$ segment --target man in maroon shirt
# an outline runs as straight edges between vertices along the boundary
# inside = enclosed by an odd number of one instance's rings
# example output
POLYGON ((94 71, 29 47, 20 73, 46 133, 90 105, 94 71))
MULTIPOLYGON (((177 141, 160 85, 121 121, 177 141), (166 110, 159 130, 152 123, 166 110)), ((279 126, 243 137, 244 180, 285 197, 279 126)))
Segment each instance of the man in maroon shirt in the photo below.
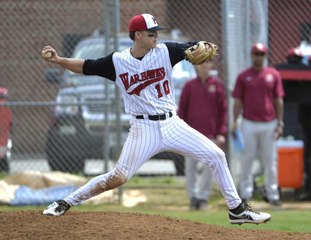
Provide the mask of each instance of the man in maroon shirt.
POLYGON ((283 133, 283 100, 284 92, 280 75, 276 69, 264 66, 264 62, 268 49, 263 43, 257 43, 252 46, 251 52, 252 66, 239 74, 236 83, 233 93, 234 101, 234 117, 232 131, 236 130, 238 118, 242 111, 242 118, 241 129, 245 144, 245 148, 242 152, 241 171, 240 192, 241 198, 247 201, 252 198, 253 190, 252 162, 258 154, 263 164, 265 181, 265 194, 264 199, 271 204, 277 206, 281 205, 278 189, 277 166, 277 148, 276 144, 277 140, 283 133))
MULTIPOLYGON (((227 126, 227 107, 226 94, 224 88, 223 81, 212 74, 214 71, 214 63, 211 61, 196 66, 197 77, 187 82, 184 87, 181 96, 178 111, 178 115, 186 122, 195 129, 214 141, 219 147, 223 148, 226 140, 227 126)), ((188 194, 190 201, 190 209, 205 210, 209 199, 212 181, 212 176, 208 166, 199 166, 200 163, 192 159, 186 158, 185 170, 188 194)))

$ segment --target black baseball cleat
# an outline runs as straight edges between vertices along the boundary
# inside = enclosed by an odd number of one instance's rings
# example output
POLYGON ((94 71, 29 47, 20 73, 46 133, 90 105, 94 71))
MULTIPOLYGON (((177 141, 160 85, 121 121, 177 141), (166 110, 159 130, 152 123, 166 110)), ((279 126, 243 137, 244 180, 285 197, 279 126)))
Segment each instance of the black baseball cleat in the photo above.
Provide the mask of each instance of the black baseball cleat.
POLYGON ((198 199, 193 197, 193 198, 190 199, 190 210, 198 210, 199 208, 199 200, 198 199))
POLYGON ((231 224, 241 224, 239 225, 246 223, 259 224, 264 223, 270 220, 271 219, 271 215, 267 213, 261 212, 257 212, 253 211, 251 207, 248 203, 242 202, 237 208, 229 210, 229 220, 231 224))
POLYGON ((71 206, 71 205, 66 202, 67 201, 61 200, 59 200, 49 205, 43 212, 44 215, 55 216, 60 216, 65 214, 65 212, 69 210, 71 206))

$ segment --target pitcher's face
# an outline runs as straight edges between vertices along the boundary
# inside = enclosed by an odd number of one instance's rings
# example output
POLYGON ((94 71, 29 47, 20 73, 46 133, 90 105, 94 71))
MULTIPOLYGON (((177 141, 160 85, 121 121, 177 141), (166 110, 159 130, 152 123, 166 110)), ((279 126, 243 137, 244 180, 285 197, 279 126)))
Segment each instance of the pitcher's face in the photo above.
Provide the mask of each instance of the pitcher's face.
POLYGON ((141 36, 140 40, 141 40, 142 47, 143 46, 148 49, 155 48, 157 43, 158 33, 157 31, 140 31, 141 36))

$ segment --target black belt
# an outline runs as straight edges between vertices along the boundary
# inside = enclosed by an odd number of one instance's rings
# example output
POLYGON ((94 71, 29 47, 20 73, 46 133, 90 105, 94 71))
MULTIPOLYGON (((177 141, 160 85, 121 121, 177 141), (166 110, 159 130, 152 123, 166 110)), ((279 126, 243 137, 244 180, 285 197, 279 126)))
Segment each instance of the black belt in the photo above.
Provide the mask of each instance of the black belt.
MULTIPOLYGON (((149 120, 157 121, 160 120, 164 120, 173 116, 172 112, 169 112, 168 115, 169 115, 167 118, 167 114, 155 115, 149 115, 147 116, 149 120)), ((144 116, 145 115, 138 115, 137 114, 136 119, 145 119, 144 116)))

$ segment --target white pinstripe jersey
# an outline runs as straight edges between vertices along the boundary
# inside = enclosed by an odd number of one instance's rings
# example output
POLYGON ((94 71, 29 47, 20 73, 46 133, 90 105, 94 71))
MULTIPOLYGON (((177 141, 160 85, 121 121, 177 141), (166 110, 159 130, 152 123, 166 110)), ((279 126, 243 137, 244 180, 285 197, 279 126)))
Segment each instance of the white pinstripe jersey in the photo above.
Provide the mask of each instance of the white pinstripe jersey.
POLYGON ((139 115, 146 114, 151 115, 162 114, 171 111, 176 111, 175 96, 172 79, 172 67, 168 50, 165 44, 157 44, 156 48, 152 49, 144 56, 142 60, 137 59, 132 56, 129 48, 121 52, 115 52, 112 57, 116 74, 116 83, 120 88, 123 98, 125 110, 128 113, 134 115, 139 115))

